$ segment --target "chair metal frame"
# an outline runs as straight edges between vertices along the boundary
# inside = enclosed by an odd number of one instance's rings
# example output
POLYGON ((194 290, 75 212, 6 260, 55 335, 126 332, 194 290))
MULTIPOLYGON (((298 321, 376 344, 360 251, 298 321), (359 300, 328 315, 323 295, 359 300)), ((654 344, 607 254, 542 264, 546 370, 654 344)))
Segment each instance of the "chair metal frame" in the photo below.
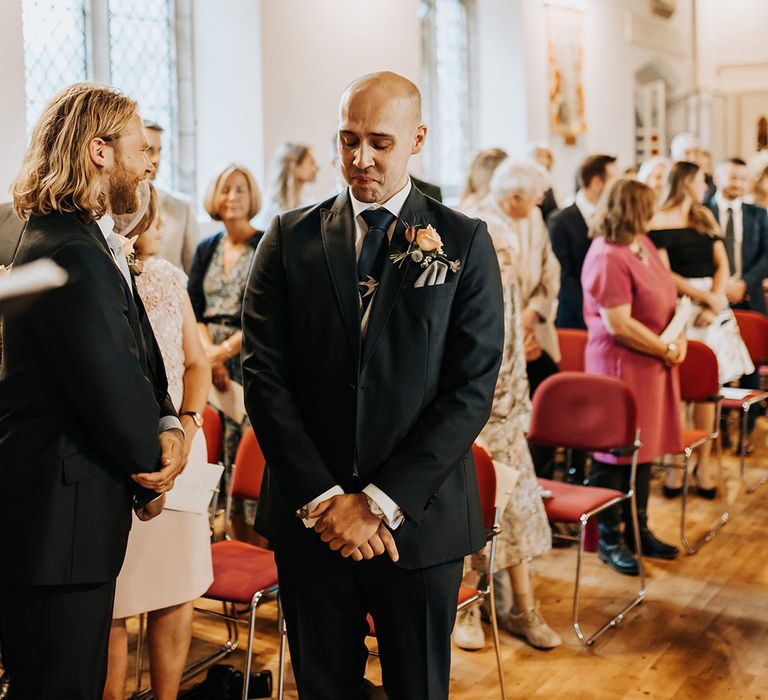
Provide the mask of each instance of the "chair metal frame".
MULTIPOLYGON (((578 525, 578 532, 576 536, 557 533, 553 533, 553 537, 578 543, 574 596, 572 608, 572 625, 579 642, 584 646, 590 646, 608 630, 619 625, 630 611, 645 600, 647 591, 637 510, 635 485, 639 450, 641 446, 639 428, 636 428, 634 444, 612 449, 612 453, 621 456, 632 455, 630 474, 629 490, 598 507, 581 514, 578 525), (585 551, 585 534, 589 519, 610 508, 627 500, 630 501, 634 539, 637 544, 636 559, 638 563, 640 587, 635 597, 615 615, 590 635, 586 636, 582 629, 579 614, 581 595, 581 577, 583 558, 585 551)), ((573 488, 585 488, 573 484, 573 488)))
MULTIPOLYGON (((279 595, 279 584, 255 592, 247 609, 249 613, 247 621, 237 614, 236 603, 222 602, 223 613, 195 606, 193 611, 224 620, 226 625, 228 638, 219 649, 187 666, 182 674, 182 683, 201 673, 222 659, 227 657, 239 648, 239 625, 248 625, 248 640, 244 668, 242 700, 248 700, 253 652, 253 644, 255 632, 256 610, 263 598, 271 594, 278 594, 278 629, 283 630, 284 624, 279 595)), ((141 689, 143 678, 143 652, 146 633, 146 614, 141 614, 137 644, 135 677, 137 691, 131 696, 133 700, 146 700, 153 697, 151 688, 141 689)), ((282 700, 284 691, 285 661, 285 644, 284 635, 280 633, 280 643, 278 679, 278 699, 282 700)), ((232 491, 234 483, 234 471, 237 467, 236 462, 232 467, 233 473, 228 485, 225 512, 225 523, 229 522, 232 500, 232 491)), ((225 532, 224 539, 229 540, 229 535, 225 532)))
POLYGON ((500 524, 500 509, 495 506, 493 527, 486 531, 486 542, 490 542, 490 552, 489 552, 485 586, 481 588, 479 584, 475 594, 458 605, 456 611, 460 611, 471 605, 483 600, 488 600, 490 609, 490 621, 497 665, 501 696, 503 700, 508 698, 502 663, 500 639, 496 611, 494 577, 494 567, 497 542, 497 537, 502 531, 500 524))
MULTIPOLYGON (((750 407, 768 398, 768 392, 757 389, 753 390, 743 389, 744 394, 742 398, 734 400, 740 404, 741 409, 740 442, 739 453, 740 463, 739 476, 746 493, 751 494, 768 481, 768 472, 750 484, 746 477, 746 454, 748 438, 747 433, 747 421, 750 407)), ((760 318, 763 324, 766 318, 757 312, 736 310, 734 313, 741 332, 743 323, 753 315, 760 318)), ((763 364, 767 358, 755 356, 748 346, 752 360, 755 366, 755 371, 759 371, 759 367, 763 364)))
POLYGON ((739 403, 741 413, 739 459, 740 463, 739 470, 739 477, 746 493, 751 494, 768 481, 768 472, 751 483, 746 479, 746 455, 748 438, 747 433, 747 423, 749 411, 752 406, 768 398, 768 393, 760 390, 755 390, 744 389, 744 398, 731 400, 739 403))

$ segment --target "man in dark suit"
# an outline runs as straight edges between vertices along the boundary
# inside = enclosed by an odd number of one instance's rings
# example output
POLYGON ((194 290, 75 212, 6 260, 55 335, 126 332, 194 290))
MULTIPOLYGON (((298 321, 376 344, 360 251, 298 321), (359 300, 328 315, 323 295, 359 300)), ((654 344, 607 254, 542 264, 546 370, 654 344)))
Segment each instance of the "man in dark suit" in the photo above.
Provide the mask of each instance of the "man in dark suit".
POLYGON ((102 698, 115 580, 123 562, 133 506, 142 520, 156 516, 163 508, 164 495, 182 466, 183 432, 170 400, 162 360, 140 299, 134 291, 121 241, 111 234, 109 213, 122 214, 137 210, 137 184, 150 172, 146 136, 134 102, 116 91, 90 84, 76 84, 60 92, 46 108, 34 133, 22 172, 14 184, 14 205, 27 222, 16 257, 17 264, 48 257, 67 271, 70 283, 37 299, 25 312, 3 319, 4 355, 0 386, 0 621, 3 639, 3 663, 11 678, 10 699, 29 700, 56 698, 95 700, 102 698))
POLYGON ((243 310, 245 402, 268 463, 256 527, 274 543, 295 677, 301 698, 357 699, 366 662, 367 612, 375 619, 386 693, 393 698, 447 698, 452 630, 464 556, 483 547, 484 537, 471 445, 489 415, 503 345, 503 312, 498 263, 486 226, 428 199, 411 183, 407 168, 410 156, 421 151, 426 134, 417 87, 393 73, 377 73, 352 82, 342 97, 339 118, 339 152, 347 190, 321 204, 278 216, 263 239, 249 278, 243 310))
POLYGON ((742 159, 734 158, 717 165, 715 177, 716 193, 706 203, 719 223, 728 255, 731 277, 726 286, 726 295, 733 308, 751 310, 766 314, 766 305, 762 282, 768 275, 768 214, 765 209, 743 201, 748 175, 746 163, 742 159))
POLYGON ((548 223, 553 250, 560 264, 560 286, 556 324, 558 328, 586 329, 583 314, 583 296, 581 284, 581 273, 584 261, 591 242, 588 233, 589 224, 602 194, 618 175, 618 170, 615 157, 610 155, 594 155, 588 157, 582 164, 579 171, 579 180, 580 186, 573 204, 552 215, 548 223))
MULTIPOLYGON (((729 261, 731 276, 726 285, 726 295, 731 306, 735 309, 753 310, 766 315, 766 306, 763 281, 768 275, 768 214, 765 209, 743 201, 747 182, 748 172, 746 164, 742 159, 733 158, 719 164, 716 169, 714 181, 717 189, 714 195, 705 202, 719 223, 729 261)), ((758 389, 760 384, 758 371, 741 378, 739 383, 742 388, 758 389)), ((747 417, 747 432, 750 436, 761 408, 755 404, 747 417)), ((724 430, 726 445, 730 443, 728 431, 724 430)), ((747 450, 751 451, 752 447, 748 442, 747 450)))

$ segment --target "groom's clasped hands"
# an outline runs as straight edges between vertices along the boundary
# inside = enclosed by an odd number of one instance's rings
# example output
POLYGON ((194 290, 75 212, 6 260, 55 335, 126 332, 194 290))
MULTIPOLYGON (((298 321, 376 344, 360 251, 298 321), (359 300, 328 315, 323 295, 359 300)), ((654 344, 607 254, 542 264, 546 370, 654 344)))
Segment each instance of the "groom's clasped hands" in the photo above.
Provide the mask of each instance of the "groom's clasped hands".
POLYGON ((381 519, 370 511, 365 494, 357 493, 333 496, 319 504, 309 517, 317 518, 314 529, 333 551, 339 551, 343 557, 351 557, 357 562, 387 553, 394 563, 399 559, 398 551, 392 534, 381 519))

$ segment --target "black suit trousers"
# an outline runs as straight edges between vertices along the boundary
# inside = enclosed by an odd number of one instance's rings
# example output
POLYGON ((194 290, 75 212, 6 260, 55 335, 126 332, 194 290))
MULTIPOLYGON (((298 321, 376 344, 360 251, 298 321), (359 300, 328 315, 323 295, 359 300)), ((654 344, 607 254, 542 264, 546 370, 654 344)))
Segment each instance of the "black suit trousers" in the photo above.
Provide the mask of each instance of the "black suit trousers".
POLYGON ((366 618, 370 612, 375 624, 385 691, 390 700, 442 700, 448 697, 450 674, 450 635, 454 624, 463 562, 459 560, 422 569, 406 570, 395 565, 386 554, 361 562, 344 558, 321 541, 318 534, 299 523, 275 551, 280 581, 280 594, 286 621, 293 670, 301 700, 355 700, 359 698, 367 657, 365 638, 369 628, 366 618))
POLYGON ((106 677, 108 646, 116 581, 106 583, 79 585, 33 586, 6 584, 0 586, 0 624, 3 636, 3 664, 10 679, 10 693, 7 700, 101 700, 106 677))

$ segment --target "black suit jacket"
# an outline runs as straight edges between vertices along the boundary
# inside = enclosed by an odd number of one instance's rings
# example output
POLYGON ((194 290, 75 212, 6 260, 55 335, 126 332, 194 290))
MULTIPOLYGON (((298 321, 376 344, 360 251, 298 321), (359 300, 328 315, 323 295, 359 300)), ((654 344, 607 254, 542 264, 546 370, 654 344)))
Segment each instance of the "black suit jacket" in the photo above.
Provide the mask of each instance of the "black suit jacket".
POLYGON ((408 258, 400 267, 387 260, 373 305, 365 343, 361 341, 353 214, 348 192, 315 206, 280 215, 272 223, 257 252, 245 296, 243 316, 243 369, 247 408, 268 464, 257 520, 258 529, 279 546, 303 525, 294 512, 337 483, 347 492, 356 492, 373 482, 401 507, 407 519, 394 533, 400 555, 399 566, 417 568, 457 559, 483 546, 484 536, 471 445, 488 418, 502 353, 503 312, 499 270, 493 246, 484 222, 468 218, 426 197, 414 187, 405 203, 390 244, 390 254, 406 249, 404 222, 422 227, 431 223, 442 237, 447 257, 463 262, 459 273, 449 273, 445 285, 413 288, 422 269, 408 258))
POLYGON ((551 215, 548 223, 553 250, 560 264, 560 286, 556 324, 558 328, 586 329, 583 315, 583 293, 581 283, 581 273, 584 261, 591 243, 588 233, 588 226, 575 203, 551 215))
MULTIPOLYGON (((768 213, 761 207, 746 203, 742 203, 741 207, 742 217, 742 278, 746 284, 747 299, 739 306, 766 314, 765 294, 763 288, 763 281, 768 275, 768 213)), ((706 202, 718 222, 720 221, 720 213, 715 197, 706 202)), ((723 237, 726 231, 722 231, 723 237)))
POLYGON ((439 202, 442 202, 442 192, 439 186, 419 179, 412 176, 410 176, 413 184, 416 187, 424 194, 439 202))
POLYGON ((69 272, 70 283, 39 298, 22 313, 3 319, 4 354, 0 380, 0 555, 2 580, 29 585, 54 585, 105 582, 116 578, 123 561, 134 499, 144 504, 156 496, 131 481, 130 474, 157 470, 160 457, 158 426, 161 415, 176 415, 168 395, 164 366, 140 299, 129 288, 113 260, 99 227, 94 223, 86 224, 74 214, 53 214, 28 220, 15 261, 19 264, 47 256, 69 272))

